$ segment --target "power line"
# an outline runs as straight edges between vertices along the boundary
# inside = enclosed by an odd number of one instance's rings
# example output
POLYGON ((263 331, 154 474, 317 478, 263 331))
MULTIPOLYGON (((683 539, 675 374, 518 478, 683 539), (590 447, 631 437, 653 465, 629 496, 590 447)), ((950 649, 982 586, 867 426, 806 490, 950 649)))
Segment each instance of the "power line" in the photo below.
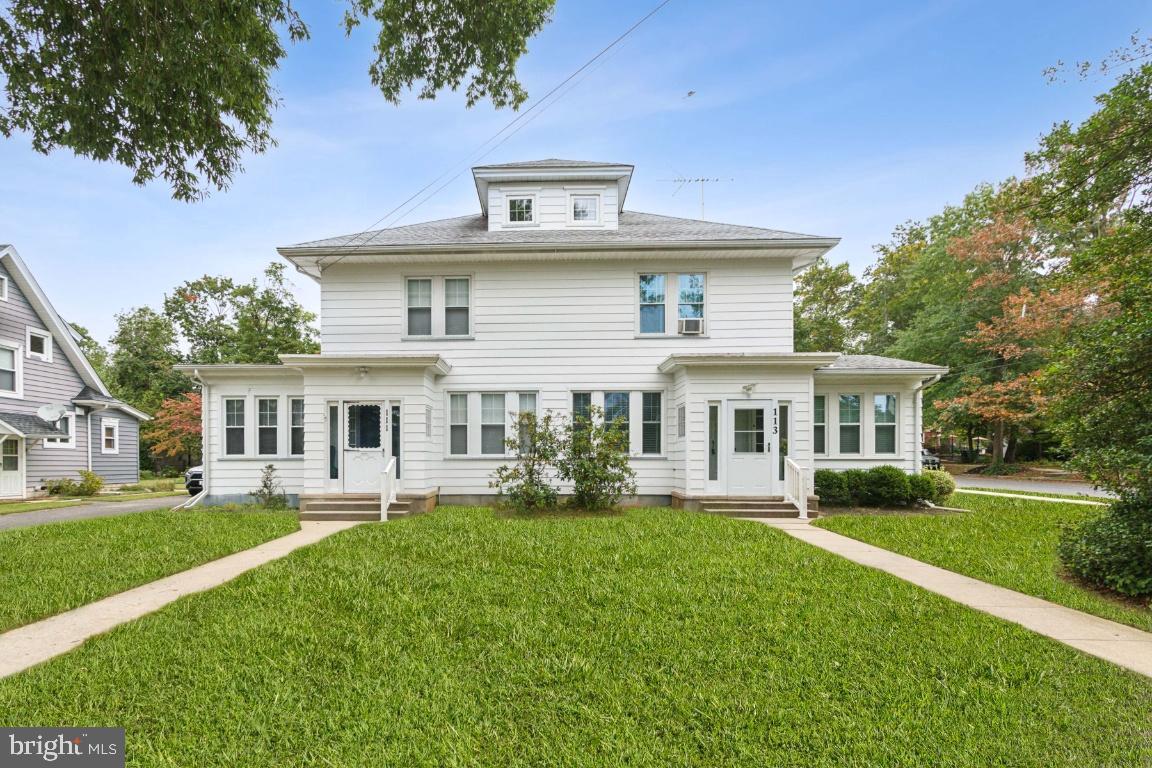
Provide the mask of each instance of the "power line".
MULTIPOLYGON (((482 151, 490 144, 526 118, 535 110, 545 104, 549 98, 615 48, 638 28, 672 1, 662 0, 656 6, 602 49, 550 90, 542 97, 518 115, 480 145, 465 159, 451 166, 412 195, 371 224, 365 229, 351 236, 348 242, 340 247, 351 249, 357 245, 356 240, 373 232, 376 227, 395 214, 458 168, 462 164, 467 166, 490 153, 521 129, 518 128, 478 158, 474 156, 482 151)), ((446 184, 439 187, 404 214, 406 215, 442 190, 446 184)), ((319 266, 321 270, 340 262, 348 254, 342 254, 326 265, 321 259, 319 266)), ((448 182, 449 183, 464 171, 458 171, 448 182)), ((546 105, 541 112, 547 109, 546 105)))

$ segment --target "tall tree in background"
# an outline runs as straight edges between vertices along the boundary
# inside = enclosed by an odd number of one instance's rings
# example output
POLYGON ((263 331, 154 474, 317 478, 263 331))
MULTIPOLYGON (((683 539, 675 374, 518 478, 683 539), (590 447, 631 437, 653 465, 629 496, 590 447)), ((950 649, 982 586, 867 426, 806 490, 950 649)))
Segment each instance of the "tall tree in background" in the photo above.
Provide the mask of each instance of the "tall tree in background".
POLYGON ((108 365, 108 384, 114 395, 134 406, 150 413, 155 413, 164 399, 189 391, 192 386, 188 378, 172 370, 182 360, 176 344, 176 336, 171 323, 167 318, 148 307, 141 307, 116 316, 116 331, 111 340, 112 348, 108 365))
POLYGON ((854 346, 854 336, 851 326, 851 318, 859 302, 859 285, 846 264, 831 265, 822 257, 797 277, 794 292, 794 347, 797 352, 848 352, 854 346))
MULTIPOLYGON (((9 0, 0 10, 0 67, 5 87, 0 102, 0 134, 28 133, 34 149, 45 154, 60 146, 97 160, 116 162, 132 170, 135 184, 164 178, 176 199, 192 201, 231 184, 245 154, 262 154, 274 145, 271 114, 278 101, 270 76, 286 54, 284 41, 301 42, 310 36, 305 22, 288 0, 252 0, 232 3, 141 0, 78 2, 71 0, 9 0)), ((486 97, 497 107, 517 107, 528 97, 515 75, 517 61, 527 51, 527 40, 549 22, 555 0, 502 0, 493 3, 468 0, 349 0, 344 23, 347 33, 368 20, 380 26, 369 76, 387 100, 397 103, 402 92, 420 81, 419 98, 430 99, 443 89, 464 87, 469 107, 486 97)))
POLYGON ((80 337, 78 343, 82 351, 101 379, 107 382, 108 373, 109 351, 94 338, 86 327, 73 323, 69 323, 70 327, 75 330, 80 337))
POLYGON ((161 404, 152 421, 145 424, 145 435, 150 444, 150 451, 155 456, 181 459, 184 466, 191 466, 200 459, 202 431, 201 409, 202 405, 201 395, 195 391, 182 396, 165 399, 161 404))

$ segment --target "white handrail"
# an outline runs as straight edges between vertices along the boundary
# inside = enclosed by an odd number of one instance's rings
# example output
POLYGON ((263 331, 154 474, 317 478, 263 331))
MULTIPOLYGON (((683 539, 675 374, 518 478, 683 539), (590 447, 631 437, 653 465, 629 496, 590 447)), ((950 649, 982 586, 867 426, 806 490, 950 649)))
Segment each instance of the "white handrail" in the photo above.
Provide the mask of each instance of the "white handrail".
POLYGON ((800 519, 808 519, 809 474, 807 469, 798 464, 794 459, 785 456, 785 474, 784 491, 785 499, 797 507, 800 519))
POLYGON ((395 470, 396 459, 392 456, 387 463, 381 478, 380 521, 387 521, 388 509, 392 502, 396 500, 396 485, 395 470))

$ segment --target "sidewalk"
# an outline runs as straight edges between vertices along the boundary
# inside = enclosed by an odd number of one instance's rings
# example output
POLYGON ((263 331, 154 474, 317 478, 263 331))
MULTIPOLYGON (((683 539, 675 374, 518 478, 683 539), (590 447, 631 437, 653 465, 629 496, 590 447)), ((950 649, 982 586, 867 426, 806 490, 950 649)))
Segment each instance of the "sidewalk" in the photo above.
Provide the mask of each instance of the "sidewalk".
POLYGON ((798 519, 755 519, 755 521, 774 527, 800 540, 860 564, 883 571, 923 588, 975 609, 1014 623, 1082 651, 1148 677, 1152 677, 1152 634, 950 571, 816 527, 798 519))
POLYGON ((257 546, 46 619, 0 634, 0 678, 14 674, 76 648, 88 638, 155 611, 184 596, 216 587, 254 568, 285 556, 299 548, 313 544, 333 534, 360 524, 356 522, 301 522, 301 530, 257 546))

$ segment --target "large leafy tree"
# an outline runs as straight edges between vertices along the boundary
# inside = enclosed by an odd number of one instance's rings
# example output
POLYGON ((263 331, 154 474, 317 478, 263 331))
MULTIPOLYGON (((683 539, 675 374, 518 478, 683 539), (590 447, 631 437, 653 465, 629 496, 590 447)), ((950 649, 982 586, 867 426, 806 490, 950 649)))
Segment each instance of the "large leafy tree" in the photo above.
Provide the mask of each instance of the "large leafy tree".
POLYGON ((150 443, 150 450, 153 455, 172 458, 182 458, 186 466, 194 464, 199 458, 201 450, 202 426, 201 413, 202 401, 200 393, 192 392, 183 396, 164 399, 153 420, 145 425, 146 437, 150 443))
MULTIPOLYGON (((7 136, 20 131, 30 136, 34 150, 45 153, 62 146, 82 155, 127 166, 139 185, 160 177, 170 184, 174 198, 191 201, 230 185, 246 153, 262 153, 275 143, 271 133, 272 113, 278 101, 270 76, 286 53, 285 42, 306 40, 310 30, 288 0, 213 1, 172 3, 161 0, 10 0, 0 8, 0 70, 6 83, 0 103, 0 132, 7 136)), ((369 20, 380 26, 369 76, 388 101, 397 102, 403 91, 421 80, 420 98, 433 98, 442 89, 464 87, 469 106, 486 97, 498 106, 519 106, 527 96, 514 72, 530 38, 549 21, 555 0, 350 0, 344 23, 348 31, 369 20)))
POLYGON ((831 265, 822 257, 802 273, 795 281, 794 324, 794 345, 797 352, 819 351, 832 352, 850 351, 854 341, 850 321, 859 301, 859 285, 846 263, 831 265))
POLYGON ((167 318, 149 307, 141 307, 116 316, 116 331, 112 339, 112 351, 109 357, 107 382, 114 395, 147 412, 155 412, 166 398, 174 397, 191 389, 191 381, 173 370, 173 366, 182 361, 172 323, 167 318))

